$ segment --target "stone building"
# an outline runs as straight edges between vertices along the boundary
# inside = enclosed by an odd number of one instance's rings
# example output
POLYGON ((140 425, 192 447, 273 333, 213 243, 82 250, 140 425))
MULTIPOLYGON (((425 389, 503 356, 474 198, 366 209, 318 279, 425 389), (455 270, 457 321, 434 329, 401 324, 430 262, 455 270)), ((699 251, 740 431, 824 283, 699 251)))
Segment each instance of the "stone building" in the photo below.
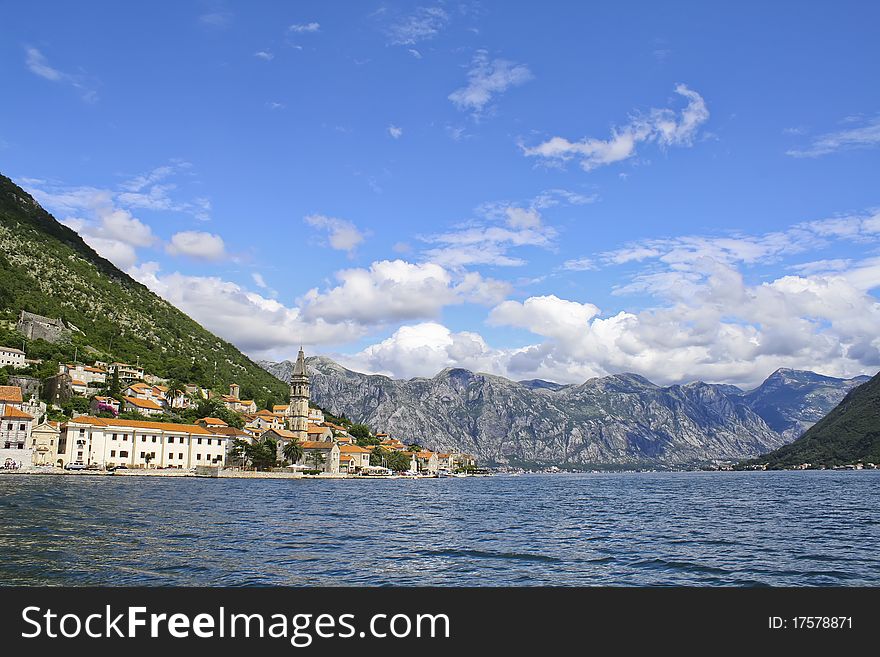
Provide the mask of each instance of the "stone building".
POLYGON ((308 442, 309 409, 310 387, 303 349, 301 348, 298 354, 297 360, 292 371, 290 383, 289 427, 300 442, 308 442))
POLYGON ((60 318, 55 319, 42 316, 22 310, 19 317, 16 328, 20 332, 27 338, 31 340, 42 339, 54 343, 66 338, 70 334, 70 330, 60 318))

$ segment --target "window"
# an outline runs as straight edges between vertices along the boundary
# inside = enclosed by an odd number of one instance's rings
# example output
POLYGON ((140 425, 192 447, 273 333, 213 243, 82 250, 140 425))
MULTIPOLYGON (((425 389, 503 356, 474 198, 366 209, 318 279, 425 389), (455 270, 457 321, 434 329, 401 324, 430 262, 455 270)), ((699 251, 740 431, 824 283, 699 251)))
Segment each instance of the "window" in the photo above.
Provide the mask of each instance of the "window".
POLYGON ((174 443, 174 438, 173 436, 168 438, 168 443, 170 444, 174 443))
POLYGON ((155 443, 156 443, 157 439, 156 435, 152 436, 152 441, 150 442, 155 443))
POLYGON ((122 436, 122 440, 127 442, 127 438, 128 438, 127 434, 123 434, 122 436))
POLYGON ((169 459, 173 459, 174 458, 174 454, 173 453, 169 453, 168 457, 169 459))
POLYGON ((146 436, 144 436, 146 435, 142 436, 142 442, 146 442, 146 436))
POLYGON ((201 454, 197 454, 196 456, 196 460, 201 460, 201 454))
POLYGON ((197 444, 201 445, 202 443, 202 439, 200 438, 198 439, 197 440, 197 444))
POLYGON ((117 440, 117 435, 118 434, 114 433, 112 435, 112 440, 117 440))
POLYGON ((21 431, 25 431, 25 424, 20 424, 19 430, 21 431))
POLYGON ((183 453, 179 453, 179 459, 183 460, 182 459, 184 458, 184 454, 183 453))
POLYGON ((111 458, 116 456, 116 452, 115 450, 111 450, 110 454, 111 458))
POLYGON ((143 459, 145 458, 146 454, 145 452, 141 452, 140 454, 140 458, 143 459))
POLYGON ((13 429, 13 425, 12 423, 8 423, 7 428, 8 431, 12 431, 13 429))
POLYGON ((121 459, 122 458, 127 458, 129 455, 128 451, 120 451, 119 455, 121 459))

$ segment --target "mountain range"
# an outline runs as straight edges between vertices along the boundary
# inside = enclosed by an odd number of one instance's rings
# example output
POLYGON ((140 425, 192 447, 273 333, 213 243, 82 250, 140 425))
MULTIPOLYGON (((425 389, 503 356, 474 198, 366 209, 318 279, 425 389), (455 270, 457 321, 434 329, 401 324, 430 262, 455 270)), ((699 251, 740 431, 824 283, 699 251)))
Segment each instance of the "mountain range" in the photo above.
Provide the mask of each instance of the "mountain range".
MULTIPOLYGON (((865 376, 842 380, 806 371, 779 369, 756 388, 747 392, 734 386, 696 382, 683 385, 659 386, 636 374, 616 374, 568 386, 539 380, 517 381, 457 368, 445 369, 433 377, 402 380, 354 372, 325 357, 307 358, 311 378, 313 402, 331 412, 370 425, 372 429, 437 450, 460 450, 474 454, 484 463, 529 467, 560 466, 587 468, 679 467, 717 460, 738 460, 766 453, 789 443, 838 404, 849 391, 870 378, 865 376)), ((281 380, 288 380, 292 363, 258 363, 281 380)))

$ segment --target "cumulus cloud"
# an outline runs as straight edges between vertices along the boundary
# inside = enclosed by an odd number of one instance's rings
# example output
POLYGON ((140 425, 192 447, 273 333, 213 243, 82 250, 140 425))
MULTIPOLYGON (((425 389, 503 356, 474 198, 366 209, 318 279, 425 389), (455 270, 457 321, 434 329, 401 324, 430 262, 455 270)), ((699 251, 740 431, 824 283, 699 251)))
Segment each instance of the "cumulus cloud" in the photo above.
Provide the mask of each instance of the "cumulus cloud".
POLYGON ((311 226, 325 231, 331 248, 347 252, 351 255, 354 250, 365 238, 365 234, 361 231, 350 221, 318 214, 313 214, 305 216, 304 221, 311 226))
POLYGON ((127 270, 131 276, 212 331, 250 354, 260 354, 297 346, 301 344, 316 345, 346 342, 363 336, 366 328, 351 321, 328 322, 321 318, 303 319, 298 308, 287 306, 218 277, 190 276, 176 272, 164 274, 156 262, 148 262, 127 270))
POLYGON ((475 371, 492 372, 498 363, 499 352, 491 349, 479 334, 471 332, 453 332, 435 321, 400 327, 388 338, 355 354, 337 357, 342 364, 356 371, 385 375, 399 378, 430 377, 446 367, 465 367, 475 371))
POLYGON ((137 260, 136 247, 149 247, 157 241, 150 227, 127 210, 116 205, 113 194, 106 190, 90 187, 60 189, 40 187, 25 183, 26 187, 41 204, 60 215, 60 221, 77 232, 98 253, 122 269, 132 266, 137 260))
POLYGON ((814 158, 840 151, 848 150, 874 148, 880 146, 880 115, 867 120, 859 120, 860 125, 837 131, 827 133, 817 136, 807 147, 788 150, 787 154, 793 157, 802 158, 814 158))
POLYGON ((341 270, 335 274, 339 284, 328 290, 311 289, 302 297, 303 318, 321 318, 333 322, 347 319, 364 324, 381 324, 437 317, 444 306, 469 302, 487 304, 498 303, 509 291, 509 286, 505 283, 470 272, 461 277, 454 277, 449 271, 434 263, 415 264, 400 260, 373 262, 368 269, 360 268, 341 270))
POLYGON ((467 75, 468 79, 468 84, 452 92, 448 97, 458 109, 471 111, 475 117, 479 117, 494 97, 504 92, 511 87, 522 85, 532 79, 533 75, 527 66, 502 59, 490 60, 488 52, 481 50, 474 57, 467 75))
POLYGON ((533 147, 521 147, 526 156, 542 158, 547 161, 564 162, 574 159, 578 160, 582 168, 586 171, 628 159, 635 155, 641 143, 655 143, 663 147, 692 145, 699 129, 709 119, 709 112, 703 97, 683 84, 675 86, 675 92, 687 99, 687 105, 678 115, 671 109, 652 109, 644 115, 638 115, 625 125, 613 129, 611 137, 604 139, 589 137, 573 142, 563 137, 556 136, 533 147))
POLYGON ((215 261, 223 259, 227 256, 223 239, 218 235, 200 231, 183 231, 174 234, 165 250, 171 255, 192 257, 192 258, 215 261))

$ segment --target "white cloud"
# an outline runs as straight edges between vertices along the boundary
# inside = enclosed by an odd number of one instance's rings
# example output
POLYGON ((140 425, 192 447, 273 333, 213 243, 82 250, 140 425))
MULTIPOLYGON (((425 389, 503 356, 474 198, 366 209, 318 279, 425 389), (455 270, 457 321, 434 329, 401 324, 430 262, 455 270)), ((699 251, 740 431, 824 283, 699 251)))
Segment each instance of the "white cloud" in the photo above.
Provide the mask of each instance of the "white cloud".
POLYGON ((563 270, 574 271, 583 271, 594 270, 598 268, 595 263, 591 258, 579 258, 577 259, 570 259, 565 261, 562 266, 563 270))
POLYGON ((408 53, 417 59, 422 59, 423 57, 420 51, 416 49, 412 48, 410 48, 409 50, 408 48, 408 53))
POLYGON ((256 272, 252 272, 251 276, 253 280, 258 287, 262 289, 267 289, 268 287, 267 283, 266 283, 264 278, 261 273, 256 272))
POLYGON ((327 231, 330 246, 334 249, 348 252, 350 256, 354 250, 365 238, 365 234, 361 231, 350 221, 318 214, 314 214, 305 216, 304 221, 311 226, 327 231))
POLYGON ((177 256, 186 256, 199 259, 216 261, 223 259, 227 256, 223 239, 218 235, 200 231, 183 231, 174 234, 165 249, 169 254, 177 256))
POLYGON ((792 149, 786 152, 791 156, 801 158, 813 158, 839 151, 847 150, 871 148, 880 146, 880 116, 865 121, 859 120, 862 125, 835 132, 831 132, 817 136, 809 146, 801 149, 792 149))
POLYGON ((543 158, 548 161, 565 162, 573 158, 579 160, 581 167, 586 171, 628 159, 634 156, 640 143, 654 143, 664 146, 691 146, 701 125, 709 119, 709 112, 703 98, 683 84, 675 86, 675 92, 687 99, 687 105, 678 116, 671 109, 652 109, 645 115, 636 116, 630 123, 612 130, 612 135, 609 139, 586 138, 576 142, 557 136, 533 147, 521 147, 526 156, 543 158))
POLYGON ((308 22, 310 23, 298 24, 293 24, 289 26, 289 31, 296 33, 312 33, 320 31, 320 24, 316 22, 308 22))
POLYGON ((487 51, 480 50, 474 57, 467 75, 469 84, 452 92, 448 97, 459 109, 471 111, 478 118, 494 96, 502 93, 511 87, 522 85, 534 77, 527 66, 501 59, 490 60, 487 51))
POLYGON ((419 7, 412 13, 395 21, 389 26, 387 32, 392 45, 413 45, 420 41, 433 38, 448 25, 450 18, 446 11, 437 5, 436 7, 419 7))
POLYGON ((268 51, 258 51, 254 53, 254 56, 262 60, 266 61, 270 61, 274 59, 274 54, 268 51))
POLYGON ((389 135, 395 139, 399 139, 402 136, 403 132, 402 128, 401 128, 392 124, 388 126, 388 131, 389 135))
POLYGON ((392 336, 357 353, 349 356, 337 356, 340 363, 356 371, 408 378, 420 376, 429 377, 448 367, 466 367, 473 370, 491 372, 498 362, 498 352, 493 351, 479 334, 470 332, 454 333, 444 326, 433 321, 400 327, 392 336))
POLYGON ((91 103, 98 101, 97 92, 84 81, 84 76, 66 73, 51 66, 45 56, 39 49, 32 47, 25 47, 25 53, 26 57, 25 62, 27 68, 34 74, 51 81, 69 84, 79 91, 84 101, 91 103))
POLYGON ((361 324, 384 324, 415 319, 427 319, 437 317, 444 306, 463 303, 495 304, 509 292, 509 285, 493 279, 486 279, 474 272, 457 277, 436 263, 415 264, 399 260, 373 262, 369 269, 357 268, 338 271, 335 275, 340 284, 326 291, 311 289, 300 299, 304 318, 321 318, 332 323, 348 319, 361 324))
POLYGON ((525 247, 553 248, 557 230, 544 224, 536 207, 521 207, 507 203, 485 205, 480 210, 486 219, 465 224, 451 231, 422 237, 423 242, 434 245, 423 252, 428 261, 455 268, 479 264, 502 266, 522 266, 526 261, 510 252, 515 248, 525 247))
POLYGON ((649 239, 631 243, 622 248, 602 253, 598 257, 606 264, 622 264, 656 259, 668 266, 676 266, 680 269, 701 258, 710 258, 718 262, 751 264, 775 262, 784 257, 816 249, 834 240, 868 241, 880 237, 880 210, 860 215, 849 215, 798 223, 785 230, 773 231, 758 235, 736 233, 720 236, 694 235, 663 239, 649 239))
POLYGON ((216 277, 187 276, 178 272, 163 274, 156 262, 148 262, 127 271, 131 276, 187 314, 211 331, 253 355, 301 345, 314 345, 346 342, 363 336, 365 328, 350 321, 331 323, 319 318, 306 321, 302 318, 298 308, 292 308, 248 290, 235 283, 216 277))

